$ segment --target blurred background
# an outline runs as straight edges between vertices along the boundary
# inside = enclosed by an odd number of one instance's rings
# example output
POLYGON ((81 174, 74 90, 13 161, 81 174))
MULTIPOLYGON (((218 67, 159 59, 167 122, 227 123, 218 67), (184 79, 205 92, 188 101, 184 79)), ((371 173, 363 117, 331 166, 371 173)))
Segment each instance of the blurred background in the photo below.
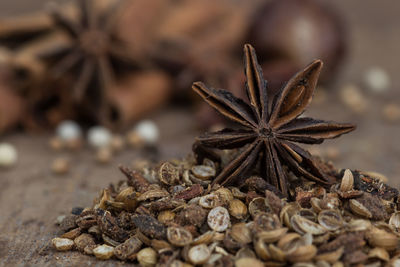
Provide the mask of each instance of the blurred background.
MULTIPOLYGON (((55 233, 54 218, 74 206, 88 206, 101 188, 122 178, 117 169, 118 164, 141 166, 147 162, 182 157, 189 153, 195 136, 206 130, 218 129, 229 123, 208 108, 191 90, 192 82, 200 80, 213 87, 231 90, 235 95, 244 97, 244 79, 242 61, 242 45, 249 42, 255 47, 271 92, 276 92, 295 73, 318 57, 325 62, 316 93, 306 114, 317 118, 357 124, 357 130, 336 140, 330 140, 319 146, 309 147, 310 152, 332 162, 338 167, 374 172, 393 186, 400 185, 400 79, 397 72, 400 68, 400 56, 397 50, 400 45, 400 21, 397 14, 400 4, 389 0, 379 1, 367 0, 362 3, 340 0, 332 1, 312 0, 126 0, 66 1, 30 0, 0 1, 0 209, 0 257, 4 263, 19 263, 31 260, 38 264, 51 264, 55 257, 38 239, 46 241, 55 233)), ((76 261, 87 256, 71 253, 76 261)))

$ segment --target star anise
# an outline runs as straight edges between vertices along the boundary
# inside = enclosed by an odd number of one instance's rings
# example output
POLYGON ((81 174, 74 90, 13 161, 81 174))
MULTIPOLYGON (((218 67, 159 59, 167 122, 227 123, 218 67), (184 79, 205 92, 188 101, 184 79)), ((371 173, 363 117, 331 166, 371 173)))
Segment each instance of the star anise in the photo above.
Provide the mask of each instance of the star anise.
MULTIPOLYGON (((67 45, 55 49, 41 56, 54 62, 52 69, 53 74, 57 77, 61 77, 67 73, 77 76, 73 88, 73 95, 78 103, 88 96, 88 91, 93 90, 92 98, 97 98, 99 109, 98 106, 94 108, 95 112, 105 112, 100 108, 106 106, 107 96, 108 90, 114 83, 116 71, 116 64, 121 63, 135 65, 127 47, 117 35, 114 28, 120 3, 119 2, 100 13, 93 0, 77 0, 77 4, 81 15, 74 18, 66 16, 58 10, 54 10, 52 14, 53 19, 56 25, 68 35, 71 42, 67 45)), ((99 118, 104 117, 104 114, 99 114, 99 118)))
POLYGON ((300 117, 312 99, 322 65, 321 60, 315 60, 303 70, 294 75, 280 91, 272 98, 267 88, 267 84, 263 77, 261 68, 257 60, 254 48, 248 44, 244 45, 245 60, 246 88, 249 104, 225 90, 206 87, 202 82, 195 82, 192 87, 204 100, 218 111, 230 119, 245 127, 240 129, 226 129, 216 132, 207 133, 197 138, 197 142, 206 147, 221 149, 243 148, 238 154, 219 174, 212 183, 225 185, 239 182, 243 183, 244 176, 260 162, 261 174, 266 181, 274 186, 287 196, 289 192, 287 174, 284 166, 297 175, 318 183, 327 185, 333 182, 333 178, 320 170, 310 154, 293 142, 309 144, 321 144, 325 139, 338 137, 355 129, 355 125, 338 123, 329 121, 317 120, 306 117, 300 117))

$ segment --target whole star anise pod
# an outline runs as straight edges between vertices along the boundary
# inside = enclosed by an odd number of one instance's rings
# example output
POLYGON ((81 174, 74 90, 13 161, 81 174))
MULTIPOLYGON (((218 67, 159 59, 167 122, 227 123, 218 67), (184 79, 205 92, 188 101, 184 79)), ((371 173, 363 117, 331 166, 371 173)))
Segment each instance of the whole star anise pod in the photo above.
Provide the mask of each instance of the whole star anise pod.
POLYGON ((73 18, 65 15, 57 9, 53 9, 52 16, 55 24, 69 36, 70 43, 53 49, 41 55, 45 59, 54 62, 52 68, 52 72, 57 78, 69 73, 76 77, 73 86, 73 94, 77 103, 80 103, 85 97, 88 98, 89 91, 91 91, 89 98, 98 104, 92 108, 101 120, 107 116, 106 112, 108 91, 114 83, 116 71, 116 65, 119 63, 134 65, 129 49, 117 35, 114 28, 117 15, 117 8, 121 8, 119 2, 108 8, 107 11, 99 12, 98 7, 93 0, 77 0, 77 6, 79 7, 80 15, 73 18))
POLYGON ((197 142, 206 147, 221 149, 229 149, 245 147, 239 153, 220 173, 214 180, 213 184, 219 183, 223 185, 238 182, 244 182, 245 175, 257 165, 257 161, 260 160, 261 174, 266 181, 274 186, 287 196, 289 192, 287 175, 284 166, 297 175, 322 184, 329 184, 333 182, 333 178, 321 171, 309 153, 294 143, 317 144, 322 143, 325 139, 338 137, 355 129, 355 125, 325 121, 304 117, 299 117, 305 110, 312 99, 322 65, 321 60, 315 60, 303 70, 294 75, 282 89, 271 99, 259 64, 257 60, 254 48, 247 43, 244 47, 245 58, 246 90, 250 104, 236 97, 226 90, 210 88, 199 82, 195 82, 192 87, 204 100, 218 111, 230 119, 242 125, 243 129, 226 129, 216 132, 207 133, 197 138, 197 142))

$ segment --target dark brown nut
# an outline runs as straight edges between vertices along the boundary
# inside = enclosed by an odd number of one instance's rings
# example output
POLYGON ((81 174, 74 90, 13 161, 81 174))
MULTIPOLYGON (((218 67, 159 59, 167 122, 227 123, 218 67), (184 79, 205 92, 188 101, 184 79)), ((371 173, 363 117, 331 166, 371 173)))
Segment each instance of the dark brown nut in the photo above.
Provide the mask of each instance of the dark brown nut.
POLYGON ((192 234, 187 230, 183 228, 179 227, 168 227, 167 232, 167 237, 169 242, 173 245, 181 247, 185 246, 190 244, 193 240, 192 234))
POLYGON ((165 226, 161 223, 157 221, 158 220, 153 217, 148 215, 137 215, 132 218, 132 219, 136 227, 145 235, 151 238, 160 239, 165 239, 166 237, 166 230, 165 226))
POLYGON ((114 254, 118 259, 123 260, 130 259, 133 255, 139 251, 143 243, 135 236, 132 236, 123 243, 115 247, 114 254))
POLYGON ((204 190, 202 186, 198 184, 195 184, 190 187, 175 194, 174 198, 176 199, 189 200, 194 198, 203 194, 204 190))
POLYGON ((129 236, 129 234, 127 231, 120 227, 115 217, 113 217, 109 211, 106 211, 99 209, 97 211, 96 209, 97 217, 97 224, 98 224, 101 231, 112 239, 116 241, 121 242, 125 241, 129 236))

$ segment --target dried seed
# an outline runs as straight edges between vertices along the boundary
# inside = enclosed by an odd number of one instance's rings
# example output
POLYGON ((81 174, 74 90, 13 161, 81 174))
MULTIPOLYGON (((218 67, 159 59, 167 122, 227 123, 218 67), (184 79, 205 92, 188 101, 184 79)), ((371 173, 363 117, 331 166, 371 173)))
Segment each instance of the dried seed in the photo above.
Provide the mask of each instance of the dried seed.
POLYGON ((331 264, 332 264, 338 261, 342 256, 344 251, 344 247, 343 246, 331 252, 322 253, 317 255, 316 254, 315 260, 320 261, 325 261, 331 264))
POLYGON ((135 191, 133 187, 129 186, 118 193, 119 194, 115 197, 115 201, 124 203, 125 204, 124 209, 128 211, 133 211, 137 206, 138 202, 137 197, 138 197, 138 193, 136 192, 135 191))
POLYGON ((269 244, 268 247, 269 253, 270 251, 271 258, 272 260, 281 262, 285 262, 285 258, 286 256, 284 252, 279 248, 272 244, 269 244))
POLYGON ((166 236, 166 229, 164 225, 151 216, 147 215, 136 215, 132 217, 132 219, 136 227, 145 235, 151 238, 160 239, 164 239, 166 236))
POLYGON ((243 219, 246 217, 247 213, 247 207, 242 201, 237 199, 234 199, 229 202, 229 214, 237 219, 243 219))
POLYGON ((376 258, 380 260, 386 261, 386 262, 390 260, 390 257, 388 252, 384 248, 376 247, 378 248, 374 248, 368 252, 368 258, 376 258))
POLYGON ((343 219, 339 211, 337 210, 324 210, 319 213, 318 217, 318 221, 320 225, 321 225, 325 228, 330 231, 334 231, 342 227, 344 223, 343 219))
POLYGON ((139 251, 143 243, 136 236, 132 236, 123 243, 115 247, 114 254, 118 259, 123 260, 129 259, 133 255, 139 251))
POLYGON ((352 173, 351 170, 347 169, 346 169, 342 178, 341 184, 340 185, 340 189, 342 192, 346 192, 352 190, 353 188, 354 182, 354 178, 352 173))
POLYGON ((145 201, 147 200, 161 198, 169 196, 169 193, 166 191, 162 189, 152 189, 154 190, 149 190, 141 194, 137 199, 139 201, 145 201))
POLYGON ((276 229, 283 227, 282 226, 276 214, 268 213, 258 213, 254 219, 254 222, 252 227, 254 232, 267 231, 273 230, 276 229))
POLYGON ((192 242, 193 238, 191 233, 187 230, 183 228, 179 227, 168 227, 167 231, 167 235, 168 241, 172 244, 176 246, 182 247, 188 245, 192 242))
POLYGON ((273 212, 272 209, 267 202, 265 198, 259 197, 257 198, 255 198, 249 203, 248 208, 249 212, 253 218, 258 214, 262 212, 268 212, 266 213, 273 212))
POLYGON ((199 205, 203 207, 204 208, 210 209, 214 208, 218 206, 222 206, 223 204, 222 200, 220 198, 217 194, 211 193, 213 194, 210 194, 200 197, 199 201, 199 205))
POLYGON ((102 240, 103 238, 104 243, 110 246, 115 247, 121 244, 120 242, 116 241, 109 237, 105 234, 103 232, 102 236, 102 240))
POLYGON ((157 218, 159 222, 163 223, 164 224, 165 224, 174 220, 176 214, 173 212, 169 210, 164 211, 160 212, 157 218))
POLYGON ((80 251, 84 251, 85 248, 88 247, 92 249, 96 246, 94 239, 91 235, 84 233, 74 239, 74 241, 76 248, 80 251))
POLYGON ((203 234, 199 236, 193 240, 192 245, 207 244, 211 243, 212 242, 216 240, 214 240, 215 232, 213 231, 208 231, 203 234))
POLYGON ((357 200, 355 199, 350 199, 349 202, 349 206, 352 212, 357 215, 367 218, 372 218, 372 215, 370 211, 362 204, 357 200))
POLYGON ((191 170, 195 177, 202 180, 209 180, 213 177, 215 176, 216 172, 215 168, 209 166, 203 165, 196 165, 191 168, 191 170))
POLYGON ((191 262, 196 265, 204 264, 210 258, 211 254, 211 252, 208 247, 204 244, 199 244, 201 245, 197 245, 191 248, 188 253, 188 257, 190 261, 191 262))
POLYGON ((260 261, 254 258, 241 258, 235 261, 235 267, 248 267, 250 266, 255 267, 262 267, 264 266, 263 262, 260 261))
POLYGON ((145 248, 141 250, 140 250, 137 255, 137 259, 140 265, 144 267, 151 267, 156 265, 157 261, 157 253, 154 249, 150 248, 145 248))
POLYGON ((208 214, 208 216, 207 221, 210 228, 218 232, 222 232, 226 230, 229 226, 230 222, 230 218, 229 213, 227 209, 222 207, 214 207, 208 214))
POLYGON ((175 194, 174 197, 175 199, 190 200, 203 194, 204 190, 202 186, 199 184, 195 184, 190 187, 183 190, 175 194))
POLYGON ((93 249, 93 253, 96 257, 97 258, 102 260, 106 260, 111 258, 114 254, 114 247, 109 246, 104 244, 104 245, 97 246, 97 247, 93 249))
POLYGON ((317 252, 317 248, 313 245, 304 245, 306 246, 301 246, 296 249, 293 251, 287 254, 287 259, 288 261, 293 263, 298 262, 306 262, 311 260, 312 259, 313 259, 317 252))
POLYGON ((74 245, 74 241, 70 239, 66 238, 53 238, 52 241, 53 246, 59 251, 67 251, 72 249, 74 245))
POLYGON ((396 212, 392 214, 389 220, 389 225, 393 230, 398 232, 400 228, 400 212, 396 212))
POLYGON ((251 231, 250 230, 245 223, 240 223, 233 225, 231 230, 229 234, 234 240, 241 244, 246 244, 251 243, 252 239, 251 231))
POLYGON ((178 224, 183 225, 193 225, 197 227, 201 227, 204 223, 207 217, 207 210, 198 205, 194 204, 191 204, 184 207, 183 208, 176 216, 175 220, 178 224))
POLYGON ((268 231, 262 231, 257 234, 257 238, 262 240, 262 241, 267 243, 271 243, 275 242, 279 240, 285 235, 288 230, 288 228, 279 228, 274 230, 268 231))
POLYGON ((60 237, 69 239, 73 240, 81 234, 81 230, 80 228, 76 228, 72 230, 71 230, 68 232, 65 233, 60 237))
POLYGON ((255 253, 256 251, 257 256, 263 260, 270 260, 271 258, 271 254, 268 248, 268 243, 264 242, 265 241, 261 239, 257 239, 256 243, 254 245, 255 253))
POLYGON ((70 167, 70 165, 69 160, 68 160, 64 158, 56 158, 53 162, 51 167, 52 171, 56 174, 64 174, 68 172, 70 167))
POLYGON ((214 192, 219 198, 222 203, 222 205, 226 205, 234 198, 233 195, 229 189, 225 188, 220 188, 214 192))
POLYGON ((293 233, 288 233, 285 235, 278 241, 277 246, 279 248, 284 251, 290 251, 299 246, 299 245, 303 245, 303 240, 302 240, 300 235, 292 232, 293 233))
POLYGON ((160 240, 154 239, 152 240, 151 241, 151 247, 157 251, 159 252, 168 250, 172 250, 172 246, 166 241, 164 240, 160 240))
POLYGON ((327 230, 320 225, 309 220, 298 215, 294 215, 291 219, 291 224, 294 230, 300 234, 310 233, 314 235, 320 235, 326 233, 327 230))
POLYGON ((158 173, 159 180, 163 183, 167 185, 171 185, 178 184, 180 180, 179 169, 169 162, 164 162, 160 167, 158 173))
POLYGON ((348 230, 349 231, 365 231, 369 229, 372 225, 370 221, 368 220, 361 219, 357 219, 355 220, 351 220, 346 226, 346 227, 348 230))
POLYGON ((397 236, 382 229, 376 228, 377 227, 372 227, 366 234, 367 239, 370 245, 374 247, 381 247, 389 251, 391 251, 397 248, 398 244, 398 240, 397 236))

